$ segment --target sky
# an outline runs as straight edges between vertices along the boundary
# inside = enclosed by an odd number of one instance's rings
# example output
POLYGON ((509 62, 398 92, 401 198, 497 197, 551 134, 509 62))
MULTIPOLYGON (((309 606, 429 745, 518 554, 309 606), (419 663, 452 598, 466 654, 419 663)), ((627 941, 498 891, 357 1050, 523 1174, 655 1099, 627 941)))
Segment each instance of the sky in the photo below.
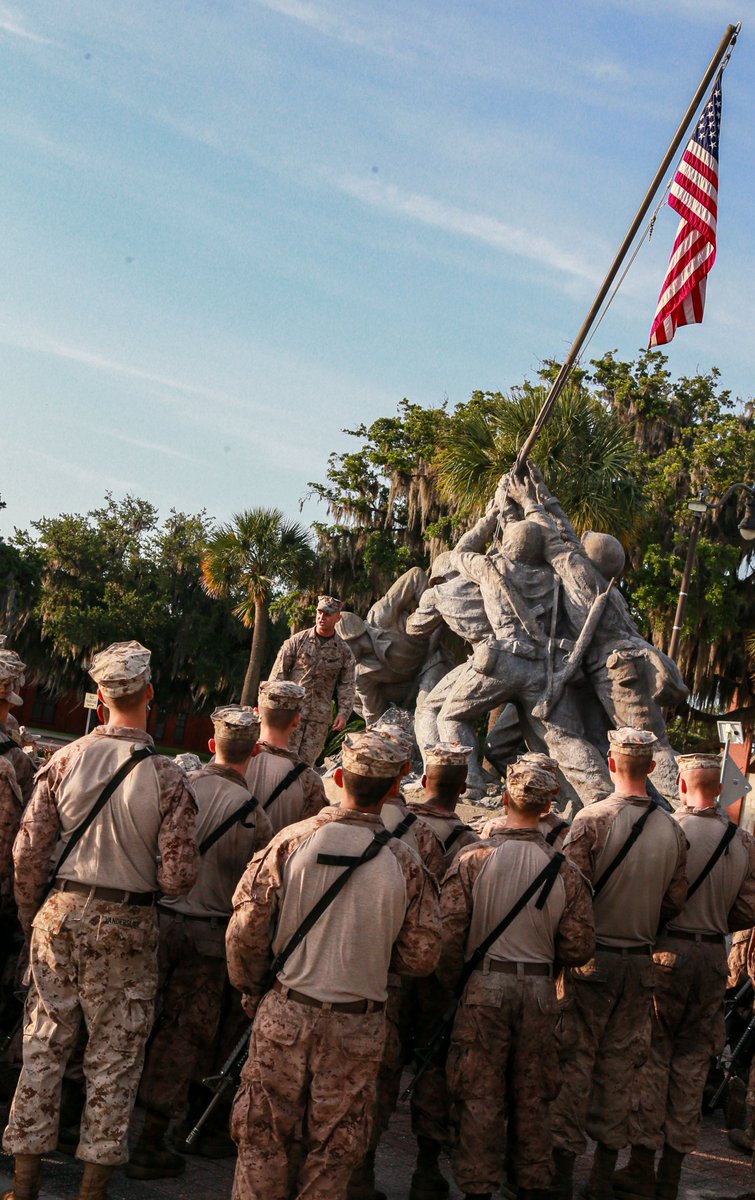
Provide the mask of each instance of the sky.
MULTIPOLYGON (((96 507, 107 490, 146 497, 162 510, 206 511, 219 521, 253 505, 274 505, 298 520, 326 517, 312 500, 299 510, 310 480, 324 480, 328 455, 351 444, 343 430, 394 413, 402 396, 424 405, 463 403, 475 389, 503 390, 535 374, 542 360, 565 355, 729 21, 745 23, 723 83, 718 261, 710 278, 704 325, 680 330, 668 353, 675 376, 718 366, 734 396, 752 397, 755 253, 751 219, 755 176, 755 26, 752 0, 597 0, 268 0, 35 0, 10 5, 0 0, 2 288, 0 292, 1 535, 39 518, 96 507)), ((590 357, 612 349, 631 359, 646 342, 678 219, 666 206, 589 349, 590 357)))

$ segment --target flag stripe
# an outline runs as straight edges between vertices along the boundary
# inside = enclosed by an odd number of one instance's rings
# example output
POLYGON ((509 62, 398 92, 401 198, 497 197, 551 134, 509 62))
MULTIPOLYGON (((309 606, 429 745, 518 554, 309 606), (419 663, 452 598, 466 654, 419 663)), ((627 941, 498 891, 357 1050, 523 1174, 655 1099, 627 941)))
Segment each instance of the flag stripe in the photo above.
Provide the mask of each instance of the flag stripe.
POLYGON ((650 346, 666 344, 672 340, 678 327, 701 322, 703 318, 707 277, 716 259, 717 247, 718 187, 718 149, 721 109, 721 73, 720 71, 694 133, 686 149, 670 190, 668 204, 681 216, 665 278, 660 292, 650 336, 650 346))

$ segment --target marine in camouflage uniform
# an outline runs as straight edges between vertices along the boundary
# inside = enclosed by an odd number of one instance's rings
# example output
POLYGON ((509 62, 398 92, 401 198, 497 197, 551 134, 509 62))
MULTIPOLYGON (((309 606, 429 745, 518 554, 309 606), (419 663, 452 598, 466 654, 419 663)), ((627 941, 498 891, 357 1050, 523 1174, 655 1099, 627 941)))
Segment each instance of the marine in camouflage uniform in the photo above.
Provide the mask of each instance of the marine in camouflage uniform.
POLYGON ((314 1200, 344 1200, 350 1174, 366 1150, 385 1029, 384 1016, 389 968, 408 974, 427 974, 435 968, 441 944, 437 896, 414 852, 395 838, 358 869, 279 971, 264 999, 272 955, 279 954, 344 868, 319 861, 322 854, 358 858, 384 829, 379 813, 385 795, 397 792, 404 759, 393 741, 371 731, 346 737, 336 781, 345 787, 342 807, 326 807, 315 817, 281 831, 251 863, 234 896, 234 912, 226 938, 230 980, 243 992, 249 1016, 257 1012, 247 1061, 233 1111, 231 1130, 240 1148, 233 1190, 234 1200, 286 1200, 290 1192, 314 1200), (291 1162, 298 1133, 303 1128, 306 1136, 300 1163, 291 1162))
POLYGON ((507 781, 510 822, 497 844, 466 850, 452 865, 441 889, 443 949, 439 975, 446 987, 456 987, 465 963, 515 905, 551 861, 561 862, 549 891, 539 891, 492 944, 479 967, 473 971, 461 997, 453 1027, 447 1065, 448 1086, 458 1135, 453 1157, 453 1171, 458 1187, 470 1196, 490 1197, 501 1185, 502 1164, 501 1146, 506 1128, 507 1156, 520 1200, 543 1196, 551 1181, 550 1109, 559 1087, 559 1068, 555 1033, 558 1016, 554 964, 582 964, 595 952, 590 890, 578 869, 548 846, 538 829, 539 814, 551 804, 557 785, 557 764, 541 755, 525 755, 510 766, 507 781))
POLYGON ((594 901, 597 953, 589 962, 566 973, 562 1034, 563 1087, 554 1110, 554 1155, 561 1194, 571 1194, 574 1158, 585 1149, 585 1132, 597 1142, 587 1194, 594 1200, 611 1200, 613 1171, 619 1149, 627 1145, 635 1072, 646 1060, 650 1044, 652 1003, 656 974, 652 953, 659 924, 672 918, 681 910, 687 893, 685 836, 680 825, 660 808, 648 813, 647 776, 652 769, 655 738, 650 732, 628 728, 609 731, 609 765, 615 788, 614 794, 577 813, 563 849, 599 892, 594 901), (600 880, 626 843, 636 821, 648 818, 639 839, 601 888, 600 880))
MULTIPOLYGON (((562 849, 570 827, 569 822, 562 818, 557 812, 547 811, 542 814, 538 826, 539 830, 548 844, 553 846, 558 852, 562 849)), ((485 840, 495 840, 506 832, 508 813, 504 812, 488 820, 480 829, 480 837, 485 840)))
POLYGON ((260 724, 257 713, 235 705, 218 708, 212 714, 214 736, 208 745, 216 760, 188 775, 198 806, 196 835, 202 857, 197 882, 188 894, 159 901, 159 938, 160 1016, 149 1049, 138 1097, 146 1112, 144 1126, 125 1173, 135 1179, 153 1179, 175 1176, 183 1172, 186 1159, 165 1147, 164 1138, 170 1122, 186 1114, 191 1081, 212 1042, 217 1035, 226 984, 225 933, 232 908, 232 894, 253 853, 268 844, 274 834, 269 819, 246 785, 245 772, 256 748, 260 724))
POLYGON ((188 892, 196 879, 195 799, 183 773, 170 759, 156 755, 137 763, 61 865, 60 853, 132 752, 153 745, 145 731, 147 706, 153 695, 149 672, 149 651, 135 642, 118 643, 95 656, 90 671, 110 712, 110 723, 58 751, 40 772, 14 847, 15 891, 22 927, 30 943, 30 986, 26 1005, 22 1068, 3 1142, 6 1151, 16 1155, 14 1190, 26 1200, 38 1195, 41 1155, 55 1149, 58 1133, 61 1080, 83 1018, 88 1036, 83 1065, 88 1089, 77 1154, 86 1163, 81 1195, 93 1200, 103 1198, 113 1166, 127 1159, 127 1132, 153 1014, 157 975, 157 927, 154 900, 157 890, 176 895, 188 892), (40 906, 57 842, 58 869, 52 891, 40 906))
POLYGON ((354 706, 356 665, 352 652, 344 640, 336 635, 335 630, 341 615, 342 602, 335 597, 320 596, 315 626, 295 634, 284 643, 279 652, 270 675, 270 680, 287 680, 300 684, 305 690, 300 723, 291 733, 288 747, 310 765, 314 764, 322 751, 331 719, 332 705, 335 691, 337 713, 332 727, 337 731, 344 729, 354 706))
POLYGON ((655 993, 650 1053, 638 1083, 639 1106, 631 1122, 632 1151, 628 1166, 614 1176, 614 1188, 624 1196, 676 1199, 683 1157, 696 1148, 704 1088, 712 1060, 725 1046, 724 1000, 728 971, 725 938, 729 931, 748 929, 755 921, 755 842, 749 834, 733 825, 715 803, 720 790, 721 756, 697 753, 678 757, 681 807, 673 814, 688 840, 687 871, 692 892, 680 913, 665 926, 656 943, 654 958, 659 973, 655 993), (723 843, 726 847, 697 889, 693 886, 723 843), (656 1182, 653 1156, 662 1149, 656 1182))
POLYGON ((24 805, 30 799, 34 784, 35 769, 29 756, 23 750, 17 724, 8 711, 10 707, 22 705, 23 701, 17 690, 24 685, 25 665, 15 652, 0 649, 0 755, 13 767, 17 781, 22 793, 24 805))
POLYGON ((289 681, 271 679, 260 684, 258 706, 261 723, 260 738, 258 743, 259 753, 251 760, 246 773, 247 784, 265 810, 276 833, 286 826, 316 815, 327 803, 323 782, 318 772, 305 763, 300 755, 288 748, 291 736, 300 726, 307 692, 301 685, 289 681), (304 767, 272 803, 270 799, 275 789, 291 774, 293 768, 299 768, 303 763, 304 767))

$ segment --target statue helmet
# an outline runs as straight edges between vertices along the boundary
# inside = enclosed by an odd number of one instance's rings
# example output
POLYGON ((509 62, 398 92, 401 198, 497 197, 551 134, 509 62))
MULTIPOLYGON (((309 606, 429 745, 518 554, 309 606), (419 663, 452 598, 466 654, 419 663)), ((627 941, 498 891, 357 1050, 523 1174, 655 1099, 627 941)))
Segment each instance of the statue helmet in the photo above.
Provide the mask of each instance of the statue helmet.
POLYGON ((618 539, 609 534, 587 531, 582 538, 583 545, 588 558, 604 578, 609 580, 622 574, 626 560, 625 552, 621 543, 618 539))
POLYGON ((511 561, 527 564, 537 564, 543 562, 543 553, 544 541, 542 529, 535 521, 523 520, 507 522, 504 527, 501 542, 501 549, 506 557, 511 561))

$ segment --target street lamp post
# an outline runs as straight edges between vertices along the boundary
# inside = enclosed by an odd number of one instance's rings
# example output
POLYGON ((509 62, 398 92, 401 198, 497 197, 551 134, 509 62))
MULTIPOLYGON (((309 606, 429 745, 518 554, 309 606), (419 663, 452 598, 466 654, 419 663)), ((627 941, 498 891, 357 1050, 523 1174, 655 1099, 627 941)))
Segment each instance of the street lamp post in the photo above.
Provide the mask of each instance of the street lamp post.
POLYGON ((716 510, 722 507, 735 492, 742 491, 747 493, 744 516, 738 527, 741 537, 748 542, 755 540, 755 489, 745 483, 735 483, 728 488, 718 502, 707 501, 707 488, 702 489, 699 498, 688 501, 688 508, 694 515, 687 556, 680 589, 672 633, 667 653, 675 661, 677 657, 692 571, 694 566, 702 519, 709 510, 716 510))

